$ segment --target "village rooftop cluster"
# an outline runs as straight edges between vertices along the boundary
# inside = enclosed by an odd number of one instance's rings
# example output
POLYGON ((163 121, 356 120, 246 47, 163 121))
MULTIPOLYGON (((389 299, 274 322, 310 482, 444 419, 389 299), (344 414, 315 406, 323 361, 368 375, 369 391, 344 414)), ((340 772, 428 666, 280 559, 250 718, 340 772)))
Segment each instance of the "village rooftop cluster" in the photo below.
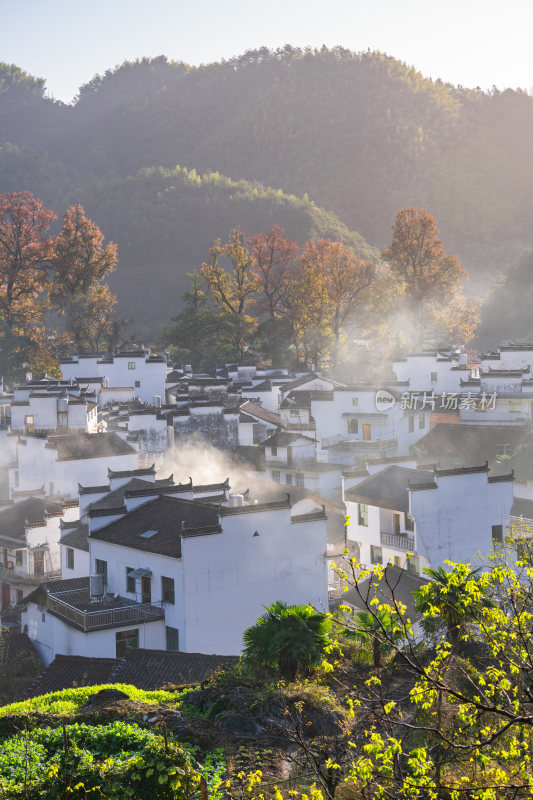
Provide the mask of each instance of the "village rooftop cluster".
POLYGON ((316 371, 299 374, 264 366, 253 356, 207 375, 169 366, 164 357, 139 349, 107 355, 83 353, 61 361, 62 380, 45 377, 7 388, 0 397, 0 574, 3 623, 21 631, 47 668, 74 656, 86 671, 95 660, 108 660, 109 670, 136 650, 194 658, 205 673, 207 656, 231 657, 241 654, 243 633, 271 603, 310 604, 324 612, 347 600, 357 607, 357 598, 347 596, 334 568, 346 552, 364 567, 392 564, 411 588, 419 587, 425 567, 440 568, 448 559, 483 567, 494 548, 501 548, 511 531, 519 554, 522 540, 533 535, 533 438, 531 434, 533 399, 533 344, 507 344, 488 354, 437 350, 411 354, 390 364, 391 380, 348 385, 316 371), (206 483, 182 472, 180 453, 194 452, 225 470, 206 483), (441 397, 457 397, 457 403, 436 402, 441 397))

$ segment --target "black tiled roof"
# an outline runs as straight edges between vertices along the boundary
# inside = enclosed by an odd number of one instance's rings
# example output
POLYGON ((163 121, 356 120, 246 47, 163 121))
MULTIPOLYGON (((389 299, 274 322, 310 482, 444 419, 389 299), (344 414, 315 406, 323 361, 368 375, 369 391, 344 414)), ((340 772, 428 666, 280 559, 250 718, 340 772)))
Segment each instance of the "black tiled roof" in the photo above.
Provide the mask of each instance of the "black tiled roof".
POLYGON ((409 482, 416 485, 435 484, 434 476, 432 472, 402 467, 393 465, 363 481, 356 486, 345 492, 345 496, 349 501, 356 502, 388 509, 409 512, 409 482))
POLYGON ((108 469, 108 477, 110 480, 114 478, 139 477, 151 475, 155 475, 155 463, 149 467, 130 470, 115 471, 111 469, 108 469))
POLYGON ((88 576, 87 577, 75 578, 51 581, 40 584, 40 585, 22 600, 23 605, 29 602, 33 602, 39 605, 45 605, 46 601, 46 597, 48 593, 54 593, 66 591, 89 590, 90 584, 90 580, 88 576))
POLYGON ((89 686, 110 683, 113 670, 119 662, 113 658, 91 658, 80 656, 58 654, 48 667, 42 672, 37 680, 30 688, 27 694, 28 697, 35 697, 52 692, 74 687, 89 686))
POLYGON ((80 520, 76 521, 76 522, 76 527, 68 528, 61 538, 61 544, 70 547, 89 552, 88 537, 88 525, 80 520))
POLYGON ((299 433, 278 430, 259 445, 261 447, 284 447, 289 446, 299 439, 306 439, 311 443, 317 441, 313 438, 304 436, 299 433))
POLYGON ((265 408, 258 404, 251 401, 248 401, 241 405, 240 410, 243 413, 262 420, 276 426, 282 425, 282 423, 280 415, 265 408))
POLYGON ((178 558, 181 557, 181 536, 204 532, 209 533, 221 532, 216 508, 200 502, 162 496, 150 501, 127 514, 123 517, 92 533, 91 538, 109 542, 144 551, 153 552, 178 558), (157 532, 146 539, 141 535, 149 530, 157 532))
POLYGON ((171 651, 135 649, 128 650, 122 659, 108 658, 94 658, 58 654, 53 661, 42 673, 27 693, 27 697, 35 697, 47 693, 77 686, 91 686, 100 684, 119 683, 129 684, 144 690, 155 690, 167 685, 197 684, 207 679, 215 669, 229 667, 238 662, 238 656, 224 656, 171 651))
POLYGON ((90 434, 85 433, 49 436, 46 448, 57 450, 59 461, 77 459, 98 458, 137 453, 135 449, 114 432, 90 434))
POLYGON ((17 539, 22 543, 25 539, 25 534, 24 530, 26 522, 31 523, 40 523, 45 521, 47 513, 58 514, 62 512, 63 508, 60 504, 51 502, 35 497, 31 497, 26 500, 16 503, 0 512, 0 546, 4 546, 12 549, 13 543, 2 544, 2 537, 17 539))
POLYGON ((122 507, 124 503, 124 499, 126 492, 144 489, 151 489, 153 494, 157 494, 158 488, 154 483, 137 478, 133 478, 124 485, 112 491, 110 491, 103 497, 91 504, 91 511, 98 511, 104 509, 112 509, 122 507))
POLYGON ((229 667, 238 662, 238 656, 226 656, 170 651, 135 649, 127 652, 126 656, 122 659, 113 672, 112 682, 117 682, 134 685, 145 690, 156 689, 167 684, 195 684, 206 680, 214 670, 220 667, 229 667))
MULTIPOLYGON (((449 424, 439 423, 415 444, 417 452, 423 454, 425 459, 438 461, 442 468, 477 465, 488 460, 490 468, 495 468, 501 454, 511 456, 518 451, 523 443, 532 440, 524 426, 507 426, 472 424, 449 424)), ((516 473, 521 473, 518 467, 519 453, 512 463, 507 462, 505 469, 511 466, 515 467, 516 473)), ((527 463, 531 462, 528 456, 527 463)))

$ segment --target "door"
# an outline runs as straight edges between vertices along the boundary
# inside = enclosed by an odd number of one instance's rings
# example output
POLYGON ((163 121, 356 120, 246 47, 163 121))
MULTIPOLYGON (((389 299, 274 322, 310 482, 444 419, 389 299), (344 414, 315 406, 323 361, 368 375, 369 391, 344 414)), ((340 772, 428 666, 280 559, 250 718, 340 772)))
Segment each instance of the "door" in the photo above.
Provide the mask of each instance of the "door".
POLYGON ((34 576, 44 576, 44 551, 33 551, 33 572, 34 576))
POLYGON ((146 575, 142 577, 142 603, 147 604, 151 603, 151 575, 146 575))
POLYGON ((1 606, 3 610, 7 609, 10 605, 10 585, 2 582, 1 601, 1 606))
POLYGON ((363 423, 363 440, 366 441, 370 441, 371 439, 371 424, 367 423, 363 423))
POLYGON ((395 536, 400 534, 400 515, 394 512, 393 517, 393 528, 395 536))

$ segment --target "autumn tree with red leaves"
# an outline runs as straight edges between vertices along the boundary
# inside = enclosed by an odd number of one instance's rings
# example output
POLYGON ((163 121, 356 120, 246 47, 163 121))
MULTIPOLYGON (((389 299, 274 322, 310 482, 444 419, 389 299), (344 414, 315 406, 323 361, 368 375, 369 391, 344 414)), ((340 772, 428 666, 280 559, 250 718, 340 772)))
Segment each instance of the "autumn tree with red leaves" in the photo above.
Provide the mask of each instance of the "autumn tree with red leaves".
POLYGON ((45 208, 42 202, 26 191, 0 195, 0 311, 8 330, 24 334, 29 333, 37 320, 42 314, 42 309, 36 301, 48 284, 48 267, 54 244, 53 238, 48 235, 49 226, 56 217, 55 213, 45 208))
POLYGON ((401 308, 406 326, 410 325, 414 339, 413 344, 423 344, 428 337, 449 336, 461 342, 467 341, 472 336, 478 321, 476 304, 465 299, 461 291, 463 281, 469 277, 458 258, 445 252, 435 218, 424 208, 405 208, 396 214, 391 245, 383 250, 382 257, 388 263, 392 276, 396 279, 401 308))
POLYGON ((50 297, 53 306, 65 319, 65 326, 73 347, 78 351, 86 349, 97 351, 106 344, 113 329, 113 308, 117 299, 102 282, 115 268, 117 261, 117 249, 114 243, 104 244, 104 236, 95 222, 88 218, 82 205, 74 205, 64 213, 62 228, 56 240, 54 253, 50 261, 53 273, 50 297))
POLYGON ((252 263, 252 273, 262 296, 258 302, 259 307, 268 313, 269 317, 273 318, 280 312, 289 279, 294 262, 294 258, 299 248, 297 243, 284 237, 284 229, 278 225, 274 225, 270 230, 248 237, 247 242, 250 248, 252 263))

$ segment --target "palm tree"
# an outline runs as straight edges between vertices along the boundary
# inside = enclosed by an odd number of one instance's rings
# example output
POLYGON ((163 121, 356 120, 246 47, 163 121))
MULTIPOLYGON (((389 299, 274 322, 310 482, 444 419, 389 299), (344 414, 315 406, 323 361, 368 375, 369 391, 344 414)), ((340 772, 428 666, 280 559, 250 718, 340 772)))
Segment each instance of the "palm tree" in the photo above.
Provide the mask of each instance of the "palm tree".
POLYGON ((381 667, 383 662, 383 656, 391 650, 393 642, 399 639, 399 633, 393 630, 393 622, 390 613, 385 609, 381 609, 376 612, 364 611, 358 611, 354 618, 354 623, 356 627, 348 631, 347 635, 366 645, 372 644, 372 650, 373 666, 377 668, 381 667))
POLYGON ((283 602, 279 601, 272 604, 258 620, 256 624, 246 629, 243 636, 245 646, 244 654, 253 663, 268 667, 277 667, 281 676, 293 681, 302 670, 310 670, 321 662, 325 648, 328 644, 331 622, 325 615, 317 612, 310 605, 298 605, 290 606, 283 602))
POLYGON ((414 592, 416 610, 422 613, 430 612, 421 623, 426 632, 434 632, 436 628, 444 626, 451 642, 454 647, 458 644, 460 636, 485 608, 490 608, 493 604, 476 579, 481 569, 469 570, 469 565, 454 565, 450 573, 442 567, 436 569, 426 568, 424 571, 432 580, 414 592), (476 583, 476 591, 472 592, 472 583, 476 583))

